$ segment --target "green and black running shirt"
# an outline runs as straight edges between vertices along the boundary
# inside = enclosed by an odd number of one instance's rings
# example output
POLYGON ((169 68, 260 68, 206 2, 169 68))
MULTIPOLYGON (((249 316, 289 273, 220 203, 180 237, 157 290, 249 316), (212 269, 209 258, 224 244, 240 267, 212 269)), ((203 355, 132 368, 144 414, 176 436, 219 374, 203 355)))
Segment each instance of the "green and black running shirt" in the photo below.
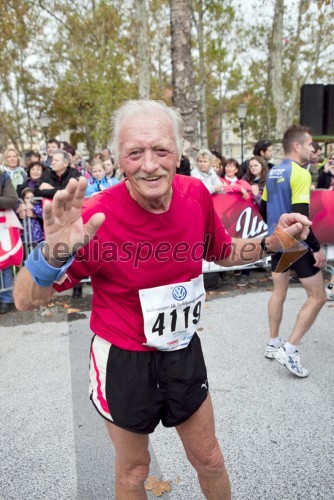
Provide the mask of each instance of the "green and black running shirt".
POLYGON ((279 219, 282 214, 292 212, 292 205, 297 204, 309 204, 310 200, 311 176, 309 172, 293 160, 285 159, 279 164, 271 169, 267 175, 265 188, 261 199, 267 203, 267 213, 268 235, 272 234, 279 219))

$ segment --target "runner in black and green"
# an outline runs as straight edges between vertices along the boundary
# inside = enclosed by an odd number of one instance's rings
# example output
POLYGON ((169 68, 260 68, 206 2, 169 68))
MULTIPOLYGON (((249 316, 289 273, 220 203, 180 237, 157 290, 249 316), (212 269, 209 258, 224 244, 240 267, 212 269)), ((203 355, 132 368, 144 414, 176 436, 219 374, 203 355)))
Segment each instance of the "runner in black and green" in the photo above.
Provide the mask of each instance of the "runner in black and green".
MULTIPOLYGON (((317 239, 311 229, 306 241, 306 250, 292 254, 282 252, 273 254, 271 264, 274 289, 268 305, 270 336, 265 352, 265 357, 276 360, 287 367, 289 371, 299 377, 308 377, 308 370, 302 367, 297 347, 301 339, 311 326, 320 310, 326 301, 326 297, 321 269, 326 263, 325 255, 317 239), (284 345, 278 335, 283 313, 283 307, 289 283, 290 269, 294 270, 305 289, 308 296, 307 300, 300 311, 288 341, 284 345)), ((268 235, 272 234, 282 213, 298 212, 308 217, 310 200, 311 174, 300 165, 308 161, 313 150, 311 130, 305 126, 293 125, 286 130, 283 139, 283 146, 285 158, 281 163, 271 169, 267 176, 266 183, 261 202, 260 211, 268 226, 268 235)))

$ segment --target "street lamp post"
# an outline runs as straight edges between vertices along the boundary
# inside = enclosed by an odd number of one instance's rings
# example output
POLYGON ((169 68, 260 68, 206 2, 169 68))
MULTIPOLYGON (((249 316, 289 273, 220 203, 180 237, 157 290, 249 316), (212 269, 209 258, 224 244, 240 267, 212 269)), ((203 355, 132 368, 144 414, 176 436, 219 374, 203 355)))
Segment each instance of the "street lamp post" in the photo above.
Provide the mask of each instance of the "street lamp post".
POLYGON ((238 105, 237 109, 237 113, 240 124, 241 140, 241 163, 243 163, 244 157, 244 126, 245 120, 247 113, 247 104, 243 103, 242 103, 238 105))
POLYGON ((39 122, 45 138, 45 143, 47 143, 48 137, 48 130, 50 122, 50 119, 48 115, 44 114, 45 115, 41 115, 39 122))

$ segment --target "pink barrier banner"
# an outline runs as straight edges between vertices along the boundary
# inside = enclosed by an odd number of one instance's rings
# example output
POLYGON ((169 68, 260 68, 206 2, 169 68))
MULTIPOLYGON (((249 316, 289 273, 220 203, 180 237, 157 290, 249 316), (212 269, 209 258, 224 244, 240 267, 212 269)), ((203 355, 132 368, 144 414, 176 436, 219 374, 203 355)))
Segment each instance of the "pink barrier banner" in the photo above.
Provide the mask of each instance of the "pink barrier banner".
POLYGON ((310 218, 313 223, 313 230, 320 243, 334 245, 334 239, 334 191, 324 190, 317 190, 312 192, 311 196, 310 213, 310 218))
MULTIPOLYGON (((266 235, 267 227, 260 214, 257 205, 251 200, 245 200, 241 198, 240 194, 230 194, 221 194, 213 195, 213 201, 215 209, 221 221, 231 236, 242 238, 258 237, 266 235)), ((310 218, 313 222, 313 230, 318 239, 321 244, 334 244, 334 191, 322 190, 316 190, 311 193, 310 218)))
POLYGON ((239 193, 230 193, 228 194, 217 194, 212 196, 214 207, 222 223, 231 236, 241 238, 262 237, 267 234, 267 226, 263 220, 259 212, 258 207, 251 199, 244 200, 239 193))

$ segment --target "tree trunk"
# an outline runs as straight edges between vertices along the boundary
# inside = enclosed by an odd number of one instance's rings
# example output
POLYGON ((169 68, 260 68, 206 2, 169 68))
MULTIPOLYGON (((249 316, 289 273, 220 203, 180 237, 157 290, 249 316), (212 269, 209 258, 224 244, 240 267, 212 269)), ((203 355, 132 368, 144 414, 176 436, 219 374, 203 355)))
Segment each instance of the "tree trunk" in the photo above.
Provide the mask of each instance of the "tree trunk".
POLYGON ((137 39, 138 61, 139 68, 138 77, 139 80, 138 89, 139 98, 144 99, 148 99, 150 96, 150 70, 149 49, 147 31, 147 15, 146 0, 135 0, 137 23, 137 39))
POLYGON ((283 37, 283 26, 284 4, 284 0, 276 0, 273 21, 271 38, 269 44, 269 52, 271 60, 270 79, 272 87, 272 93, 274 105, 276 112, 276 137, 281 138, 286 127, 285 110, 285 103, 283 87, 283 71, 282 67, 283 37))
POLYGON ((295 117, 298 113, 298 108, 300 88, 299 68, 300 60, 301 35, 302 25, 302 16, 304 0, 300 0, 299 4, 298 15, 297 29, 296 36, 296 45, 294 53, 294 58, 291 70, 291 77, 292 81, 291 96, 290 104, 287 111, 287 120, 289 126, 292 123, 295 117))
POLYGON ((206 77, 206 73, 204 49, 203 24, 203 4, 200 0, 198 7, 198 19, 196 19, 193 3, 190 2, 192 17, 197 33, 198 40, 199 60, 199 115, 200 137, 200 147, 203 148, 208 149, 208 140, 207 109, 206 97, 207 95, 206 77))
POLYGON ((173 100, 174 105, 179 109, 185 123, 185 139, 187 143, 185 148, 185 152, 190 158, 194 158, 198 150, 198 130, 197 115, 198 105, 194 81, 191 51, 191 14, 187 0, 170 0, 171 12, 171 42, 172 64, 173 100))

